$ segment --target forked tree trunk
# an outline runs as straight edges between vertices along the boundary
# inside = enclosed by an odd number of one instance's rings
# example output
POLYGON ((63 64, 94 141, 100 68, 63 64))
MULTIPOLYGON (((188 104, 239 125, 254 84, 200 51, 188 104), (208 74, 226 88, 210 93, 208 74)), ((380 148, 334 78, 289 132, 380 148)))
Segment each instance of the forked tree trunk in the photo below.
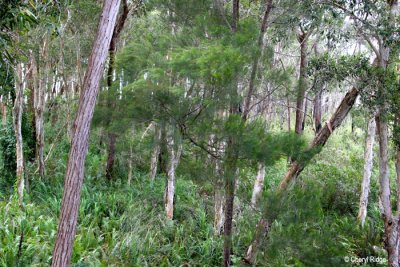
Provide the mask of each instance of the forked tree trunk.
POLYGON ((153 182, 157 174, 157 164, 158 164, 161 147, 161 143, 160 145, 161 139, 161 130, 159 126, 160 125, 155 125, 154 129, 155 129, 154 141, 153 150, 151 155, 150 164, 150 180, 153 182))
POLYGON ((16 93, 14 105, 13 110, 13 123, 16 140, 16 166, 17 190, 19 202, 20 206, 23 204, 24 184, 24 166, 23 149, 22 128, 21 130, 22 124, 23 100, 23 91, 22 72, 22 68, 21 64, 17 64, 15 72, 15 87, 16 93))
POLYGON ((104 3, 96 37, 89 60, 88 67, 84 80, 83 92, 81 93, 79 106, 74 124, 74 129, 65 180, 63 197, 61 207, 61 211, 56 241, 53 253, 52 266, 62 267, 71 265, 71 259, 73 243, 76 230, 80 200, 81 188, 83 180, 85 158, 87 153, 88 145, 89 131, 100 83, 104 69, 104 64, 108 54, 108 50, 111 38, 119 8, 120 0, 105 0, 104 3))
POLYGON ((251 201, 251 205, 254 207, 256 207, 257 200, 262 190, 264 185, 265 169, 265 164, 263 163, 259 163, 258 165, 258 169, 256 177, 254 184, 251 201))
POLYGON ((39 167, 39 174, 43 179, 45 175, 44 148, 44 118, 45 98, 45 94, 49 68, 48 59, 48 40, 47 37, 44 41, 41 55, 42 55, 41 61, 44 62, 44 66, 41 72, 39 85, 35 91, 34 104, 35 102, 35 119, 36 133, 37 155, 37 159, 39 167))
POLYGON ((176 169, 180 160, 182 149, 182 143, 179 141, 175 141, 172 135, 168 137, 168 145, 170 149, 170 153, 169 160, 167 178, 167 184, 165 189, 164 198, 165 209, 167 218, 171 220, 173 219, 174 203, 176 173, 176 169))
POLYGON ((380 201, 382 204, 382 216, 384 223, 384 242, 385 248, 388 254, 388 265, 391 267, 395 267, 399 266, 398 257, 399 252, 398 221, 398 216, 393 216, 392 212, 392 208, 390 198, 390 184, 389 169, 388 146, 388 126, 387 122, 382 120, 379 114, 376 117, 376 125, 378 134, 379 146, 379 170, 380 174, 379 179, 380 188, 379 197, 380 201))
POLYGON ((363 179, 361 187, 360 203, 359 206, 358 219, 363 227, 364 226, 365 220, 367 213, 368 199, 370 188, 370 181, 373 165, 373 149, 375 136, 376 128, 375 118, 371 118, 368 123, 368 129, 365 147, 364 160, 364 170, 363 179))
MULTIPOLYGON (((352 88, 345 96, 331 118, 327 123, 321 130, 319 134, 313 139, 309 146, 308 152, 312 152, 316 148, 324 146, 327 141, 335 129, 338 128, 347 115, 350 110, 354 104, 359 93, 359 92, 356 88, 352 88)), ((254 238, 252 244, 249 246, 247 255, 245 257, 245 261, 250 264, 253 264, 257 250, 258 245, 261 241, 260 239, 267 235, 268 230, 272 223, 275 218, 267 218, 265 219, 261 219, 258 225, 266 225, 266 227, 261 227, 256 229, 254 238), (260 230, 264 229, 264 231, 258 231, 260 230), (261 221, 265 220, 265 222, 261 221)), ((306 162, 293 161, 288 171, 285 175, 283 179, 280 183, 278 187, 279 191, 285 190, 291 180, 297 177, 305 167, 306 162)))

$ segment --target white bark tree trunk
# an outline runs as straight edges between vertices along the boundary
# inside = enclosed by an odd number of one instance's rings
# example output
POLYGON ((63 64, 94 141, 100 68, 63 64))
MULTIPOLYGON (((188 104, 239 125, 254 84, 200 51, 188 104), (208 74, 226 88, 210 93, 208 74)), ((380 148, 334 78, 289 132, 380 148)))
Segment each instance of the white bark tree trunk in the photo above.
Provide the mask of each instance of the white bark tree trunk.
POLYGON ((80 200, 80 196, 84 173, 84 163, 88 148, 89 131, 100 83, 104 70, 104 65, 108 54, 108 50, 110 43, 120 4, 120 0, 105 0, 104 2, 96 37, 88 63, 88 68, 84 80, 83 90, 80 97, 79 105, 74 125, 74 130, 65 179, 63 198, 62 200, 60 217, 55 247, 53 252, 52 267, 63 267, 71 265, 71 260, 73 243, 76 230, 80 200))
POLYGON ((368 129, 365 147, 364 162, 364 170, 363 179, 361 187, 360 203, 359 206, 358 219, 363 227, 364 226, 365 220, 367 213, 368 199, 370 188, 370 181, 373 165, 373 150, 376 128, 375 118, 371 118, 368 123, 368 129))
POLYGON ((168 219, 172 220, 173 218, 174 205, 175 185, 175 179, 176 169, 179 162, 182 150, 182 142, 174 140, 173 135, 170 135, 167 140, 170 151, 168 168, 167 177, 167 184, 165 190, 164 199, 166 215, 168 219))
POLYGON ((15 72, 15 85, 16 95, 14 104, 13 109, 13 121, 14 129, 16 140, 16 161, 17 191, 19 200, 19 204, 21 205, 23 204, 24 184, 24 166, 23 149, 22 128, 21 130, 22 124, 23 100, 23 91, 22 72, 22 68, 21 64, 17 64, 15 72))
POLYGON ((252 193, 251 204, 254 208, 256 206, 257 200, 262 190, 264 185, 265 171, 265 164, 263 163, 259 163, 258 165, 258 169, 256 178, 254 184, 253 192, 252 193))
POLYGON ((384 240, 385 248, 388 253, 388 265, 392 267, 395 266, 399 266, 398 259, 398 247, 399 243, 398 230, 398 220, 397 216, 393 216, 392 212, 392 208, 390 200, 390 183, 389 170, 388 147, 388 125, 386 121, 382 121, 379 114, 376 118, 376 123, 378 135, 379 143, 379 163, 380 175, 379 179, 380 189, 379 197, 382 204, 383 211, 382 216, 384 223, 385 229, 384 240))
POLYGON ((44 62, 44 67, 42 72, 40 76, 40 82, 37 90, 34 90, 34 101, 35 121, 36 135, 37 153, 37 157, 39 168, 39 175, 43 178, 45 174, 44 151, 44 129, 43 114, 45 106, 45 95, 47 80, 48 79, 47 74, 49 68, 48 59, 48 41, 47 37, 44 41, 41 55, 42 57, 41 61, 44 62))

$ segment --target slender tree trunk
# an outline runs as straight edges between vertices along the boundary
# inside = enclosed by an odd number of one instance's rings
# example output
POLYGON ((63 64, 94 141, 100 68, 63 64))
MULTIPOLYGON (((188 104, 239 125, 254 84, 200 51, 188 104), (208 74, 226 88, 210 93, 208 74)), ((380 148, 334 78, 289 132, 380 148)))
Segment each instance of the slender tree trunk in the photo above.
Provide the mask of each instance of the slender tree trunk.
POLYGON ((390 183, 389 170, 388 147, 388 125, 386 121, 382 121, 380 115, 376 115, 376 125, 378 134, 379 146, 379 169, 380 175, 379 180, 380 188, 379 197, 383 208, 382 217, 384 221, 384 240, 385 248, 388 254, 388 265, 392 267, 395 266, 399 266, 398 259, 399 250, 398 224, 398 220, 397 216, 393 216, 392 212, 392 208, 390 200, 390 183))
POLYGON ((296 104, 296 112, 295 131, 298 135, 303 133, 303 120, 305 116, 304 111, 304 105, 306 89, 306 78, 307 56, 307 41, 309 34, 303 32, 298 35, 298 41, 300 45, 300 73, 299 77, 297 97, 296 104))
POLYGON ((35 100, 35 96, 37 89, 38 91, 37 74, 37 70, 36 61, 34 57, 34 55, 31 49, 29 51, 29 62, 27 66, 27 71, 26 75, 27 87, 30 92, 28 101, 28 105, 27 109, 28 113, 30 116, 30 121, 32 132, 32 139, 36 141, 35 142, 32 148, 32 152, 33 158, 28 159, 33 162, 35 160, 35 156, 37 155, 36 131, 35 100))
POLYGON ((150 161, 150 180, 153 182, 157 174, 157 166, 161 148, 160 146, 161 138, 161 130, 159 125, 155 125, 155 129, 154 142, 153 149, 150 161))
POLYGON ((170 153, 168 170, 167 177, 167 183, 165 191, 164 196, 165 209, 167 218, 171 220, 173 219, 174 203, 176 170, 179 162, 182 150, 182 142, 174 140, 173 134, 168 137, 168 145, 170 149, 170 153))
POLYGON ((131 143, 130 145, 129 153, 128 166, 128 185, 131 185, 132 175, 132 171, 133 171, 132 167, 133 153, 133 147, 131 143))
POLYGON ((272 0, 267 0, 263 18, 261 25, 259 38, 258 39, 258 49, 259 49, 254 58, 253 61, 252 69, 249 82, 249 86, 246 99, 245 99, 242 118, 247 119, 248 115, 250 112, 250 105, 253 93, 254 93, 255 85, 255 80, 258 70, 259 61, 261 57, 264 47, 264 36, 266 31, 268 27, 268 20, 272 7, 272 0))
POLYGON ((362 226, 364 226, 365 220, 367 213, 368 199, 370 188, 370 181, 373 165, 373 149, 376 129, 375 118, 371 118, 368 123, 368 130, 365 147, 364 162, 364 170, 363 179, 361 187, 361 191, 360 202, 359 206, 358 219, 361 223, 362 226))
POLYGON ((39 174, 43 179, 45 175, 44 148, 44 121, 45 99, 45 94, 48 77, 49 66, 48 61, 48 44, 49 42, 47 38, 44 41, 41 55, 42 59, 41 60, 44 64, 43 70, 41 72, 39 85, 35 91, 35 101, 34 99, 35 107, 35 119, 36 133, 37 155, 37 159, 39 167, 39 174))
MULTIPOLYGON (((234 203, 237 171, 238 149, 237 141, 235 137, 232 137, 228 139, 226 150, 226 156, 224 173, 225 181, 225 212, 224 235, 224 246, 222 266, 226 267, 230 266, 231 262, 230 256, 232 251, 232 227, 234 203)), ((258 69, 259 54, 254 59, 250 78, 248 91, 245 99, 243 113, 241 114, 239 107, 234 103, 237 98, 237 86, 233 89, 235 90, 230 107, 230 114, 238 114, 242 116, 243 123, 245 123, 250 112, 250 104, 254 89, 255 79, 258 69)), ((272 0, 266 0, 263 17, 261 24, 258 42, 258 47, 261 53, 264 46, 263 38, 268 26, 268 20, 272 7, 272 0)), ((239 19, 239 0, 234 0, 232 14, 233 19, 232 32, 236 33, 239 19)))
POLYGON ((21 130, 22 124, 23 102, 23 91, 22 72, 22 68, 21 64, 17 64, 15 74, 15 83, 16 95, 13 110, 13 121, 14 129, 16 140, 16 161, 17 165, 16 169, 17 183, 17 190, 19 201, 20 206, 23 204, 24 184, 24 166, 23 149, 22 128, 21 130))
POLYGON ((266 220, 262 219, 257 223, 255 236, 257 236, 260 238, 255 238, 250 246, 248 247, 244 260, 246 263, 251 264, 255 262, 256 257, 256 253, 263 237, 268 235, 269 229, 269 224, 266 220))
POLYGON ((288 132, 291 132, 291 112, 290 114, 291 110, 290 105, 289 96, 287 95, 287 120, 288 132))
POLYGON ((314 101, 314 106, 313 113, 314 121, 315 135, 318 135, 322 127, 322 94, 323 92, 322 87, 317 93, 315 96, 314 101))
POLYGON ((116 145, 117 135, 113 133, 109 133, 108 136, 108 153, 106 169, 106 176, 109 181, 111 181, 113 174, 114 165, 115 159, 116 145))
POLYGON ((104 64, 107 58, 107 54, 118 12, 120 0, 105 0, 103 6, 103 10, 101 15, 96 39, 93 46, 87 70, 84 81, 84 90, 81 94, 79 106, 74 124, 74 130, 65 179, 64 192, 61 207, 61 211, 56 241, 53 254, 52 267, 62 267, 71 265, 72 248, 76 229, 80 200, 80 196, 83 179, 85 158, 87 153, 88 145, 89 132, 100 81, 104 70, 104 64))
POLYGON ((233 137, 228 141, 227 148, 227 154, 224 173, 225 179, 225 212, 224 235, 224 244, 223 259, 222 266, 226 267, 230 266, 231 262, 230 256, 232 252, 232 231, 233 213, 235 193, 236 176, 237 164, 238 156, 237 145, 233 137))
POLYGON ((396 170, 397 178, 396 180, 397 184, 397 212, 400 213, 400 148, 398 145, 396 155, 396 170))
POLYGON ((4 95, 1 95, 0 98, 0 107, 2 114, 2 125, 6 125, 7 123, 7 107, 4 95))
POLYGON ((259 196, 262 190, 264 185, 265 169, 265 164, 263 163, 259 163, 258 165, 258 169, 257 174, 254 185, 253 190, 251 201, 251 204, 254 208, 256 205, 256 203, 259 196))

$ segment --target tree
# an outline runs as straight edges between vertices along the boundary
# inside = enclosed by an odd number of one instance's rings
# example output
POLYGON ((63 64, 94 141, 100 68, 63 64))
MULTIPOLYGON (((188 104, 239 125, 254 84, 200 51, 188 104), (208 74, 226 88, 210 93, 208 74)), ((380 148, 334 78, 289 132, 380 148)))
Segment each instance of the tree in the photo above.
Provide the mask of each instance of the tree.
POLYGON ((90 125, 92 118, 100 81, 107 56, 109 47, 119 8, 120 0, 106 0, 103 5, 103 9, 98 28, 96 39, 94 43, 83 85, 84 90, 81 94, 78 111, 75 119, 73 135, 65 179, 64 190, 56 241, 53 254, 52 266, 70 266, 71 260, 73 242, 76 230, 78 212, 80 203, 80 193, 83 180, 85 158, 87 153, 90 125))

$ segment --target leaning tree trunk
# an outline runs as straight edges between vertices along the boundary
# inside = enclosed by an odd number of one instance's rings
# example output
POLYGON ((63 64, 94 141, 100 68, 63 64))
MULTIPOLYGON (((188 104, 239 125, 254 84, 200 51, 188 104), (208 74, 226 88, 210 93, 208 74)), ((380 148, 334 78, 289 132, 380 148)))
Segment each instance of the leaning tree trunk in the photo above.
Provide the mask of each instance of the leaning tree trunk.
POLYGON ((80 98, 79 106, 74 124, 74 131, 72 139, 66 175, 59 223, 56 241, 53 255, 52 266, 62 267, 71 265, 71 259, 73 243, 76 230, 78 214, 80 202, 80 196, 84 173, 84 164, 88 146, 89 131, 100 83, 104 69, 104 64, 107 57, 107 53, 119 8, 120 0, 104 0, 103 9, 96 37, 89 60, 88 68, 84 80, 84 88, 80 98))
POLYGON ((173 135, 168 137, 168 145, 170 149, 170 153, 168 170, 167 175, 167 183, 164 194, 164 201, 166 214, 167 218, 171 220, 173 219, 174 203, 176 171, 177 166, 179 162, 182 150, 182 143, 179 141, 175 141, 173 135))
MULTIPOLYGON (((315 137, 309 146, 308 151, 310 153, 316 149, 325 145, 334 130, 340 126, 342 122, 346 117, 348 113, 354 104, 359 92, 356 88, 352 88, 345 96, 335 112, 331 118, 321 130, 319 134, 315 137)), ((285 189, 290 181, 298 176, 304 168, 307 162, 294 161, 291 165, 288 171, 282 180, 279 185, 279 190, 285 189)))
POLYGON ((15 83, 16 95, 13 110, 13 121, 14 129, 16 140, 16 161, 17 165, 16 169, 17 183, 17 191, 19 200, 19 204, 22 205, 23 201, 24 185, 24 168, 23 149, 22 128, 21 130, 22 124, 23 100, 23 92, 22 69, 21 64, 17 64, 15 74, 15 83))
POLYGON ((265 169, 265 164, 263 163, 259 163, 258 165, 258 169, 256 178, 254 184, 251 201, 251 204, 254 208, 256 205, 256 203, 259 196, 262 190, 264 185, 265 169))
POLYGON ((375 118, 371 118, 368 123, 368 130, 365 147, 364 160, 364 170, 363 179, 361 187, 361 191, 360 202, 359 206, 358 219, 363 227, 364 225, 367 212, 368 201, 368 197, 370 189, 370 179, 372 171, 373 165, 373 148, 375 136, 376 129, 375 118))
MULTIPOLYGON (((335 129, 339 127, 354 104, 359 93, 359 92, 356 88, 352 88, 345 96, 340 104, 331 118, 321 130, 320 132, 313 140, 309 145, 308 152, 312 152, 319 147, 323 147, 335 129)), ((268 218, 264 219, 261 219, 258 225, 266 225, 266 227, 261 227, 260 229, 265 231, 260 231, 258 227, 252 243, 249 247, 247 254, 245 257, 245 261, 251 264, 253 263, 257 249, 258 244, 262 241, 259 240, 268 234, 268 230, 274 219, 275 218, 268 218)), ((285 190, 288 185, 290 181, 297 177, 305 167, 306 162, 293 161, 288 171, 283 179, 278 186, 278 190, 281 191, 285 190)))

